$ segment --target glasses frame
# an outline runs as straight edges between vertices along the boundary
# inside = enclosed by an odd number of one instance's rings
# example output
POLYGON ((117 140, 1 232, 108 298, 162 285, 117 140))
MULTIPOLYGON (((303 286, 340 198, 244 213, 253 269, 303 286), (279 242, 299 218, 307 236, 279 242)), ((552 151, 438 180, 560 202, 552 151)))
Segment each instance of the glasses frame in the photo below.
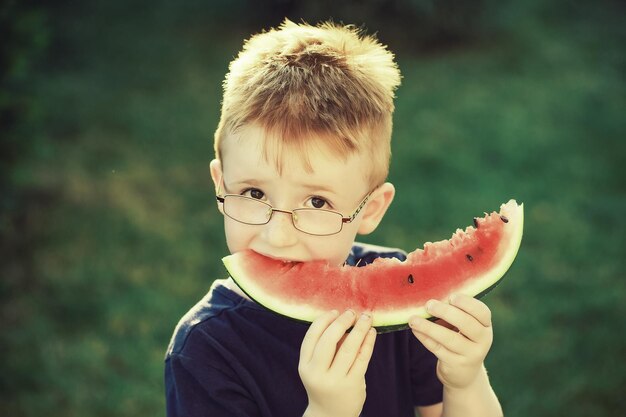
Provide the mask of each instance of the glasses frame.
POLYGON ((268 207, 269 216, 268 216, 266 221, 261 223, 250 223, 239 220, 228 215, 224 209, 223 212, 226 216, 240 223, 250 225, 264 225, 270 222, 275 212, 290 214, 293 226, 298 230, 303 233, 316 236, 328 236, 340 233, 343 229, 343 225, 347 223, 351 223, 357 216, 363 208, 374 191, 374 190, 368 192, 351 215, 346 217, 341 213, 333 210, 321 209, 300 208, 291 210, 285 210, 276 208, 269 204, 263 201, 249 197, 236 194, 226 194, 220 195, 222 180, 221 178, 217 191, 216 200, 219 203, 224 204, 225 199, 231 196, 243 199, 251 200, 263 204, 268 207), (341 218, 341 225, 338 231, 331 233, 317 234, 319 233, 311 233, 304 230, 300 229, 296 223, 296 219, 297 211, 310 210, 323 211, 339 215, 341 218))

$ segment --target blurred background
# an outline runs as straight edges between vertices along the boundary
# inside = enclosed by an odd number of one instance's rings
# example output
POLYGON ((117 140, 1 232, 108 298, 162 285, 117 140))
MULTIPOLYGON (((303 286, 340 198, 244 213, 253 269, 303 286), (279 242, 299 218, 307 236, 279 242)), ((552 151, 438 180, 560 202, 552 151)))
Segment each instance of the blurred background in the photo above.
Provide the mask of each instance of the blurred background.
POLYGON ((507 416, 623 416, 626 385, 626 282, 624 275, 626 192, 624 3, 619 1, 371 0, 364 1, 228 0, 170 2, 165 0, 85 1, 0 1, 0 190, 0 346, 3 358, 0 376, 0 416, 164 416, 162 370, 165 351, 176 322, 208 289, 214 279, 227 275, 219 259, 226 254, 221 217, 215 207, 208 169, 220 103, 221 81, 245 38, 284 19, 354 23, 377 36, 395 52, 404 77, 397 94, 391 179, 399 193, 380 229, 362 240, 411 250, 425 242, 448 238, 454 230, 513 197, 526 204, 525 236, 519 256, 502 285, 484 299, 494 312, 495 341, 486 364, 507 416))

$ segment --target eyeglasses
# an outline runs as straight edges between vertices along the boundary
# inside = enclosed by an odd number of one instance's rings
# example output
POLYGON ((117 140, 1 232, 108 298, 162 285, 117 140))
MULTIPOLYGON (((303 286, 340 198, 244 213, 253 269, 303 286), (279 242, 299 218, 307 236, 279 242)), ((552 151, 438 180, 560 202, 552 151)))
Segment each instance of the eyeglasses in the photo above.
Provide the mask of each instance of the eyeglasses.
POLYGON ((278 209, 263 201, 253 198, 236 194, 226 194, 222 196, 216 195, 217 202, 223 204, 223 211, 226 216, 241 223, 251 225, 264 225, 270 221, 274 212, 279 212, 291 215, 293 225, 298 230, 311 235, 324 236, 336 234, 342 230, 343 224, 352 222, 366 204, 372 192, 368 192, 352 215, 345 217, 339 212, 324 209, 302 208, 287 210, 278 209))

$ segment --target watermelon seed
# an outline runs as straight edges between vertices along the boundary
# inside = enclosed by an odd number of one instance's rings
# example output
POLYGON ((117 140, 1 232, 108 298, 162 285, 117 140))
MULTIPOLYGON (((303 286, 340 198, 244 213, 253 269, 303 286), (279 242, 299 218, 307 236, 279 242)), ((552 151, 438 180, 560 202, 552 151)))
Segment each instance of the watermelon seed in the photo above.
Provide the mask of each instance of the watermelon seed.
POLYGON ((408 282, 411 284, 415 283, 414 282, 414 278, 412 274, 409 274, 408 278, 408 282))
POLYGON ((507 217, 503 215, 500 215, 501 220, 505 223, 509 223, 507 222, 509 221, 507 217))
POLYGON ((475 228, 478 228, 479 227, 478 220, 475 216, 473 219, 473 221, 475 228))
POLYGON ((470 254, 466 254, 467 259, 471 262, 472 260, 473 262, 473 258, 470 254))

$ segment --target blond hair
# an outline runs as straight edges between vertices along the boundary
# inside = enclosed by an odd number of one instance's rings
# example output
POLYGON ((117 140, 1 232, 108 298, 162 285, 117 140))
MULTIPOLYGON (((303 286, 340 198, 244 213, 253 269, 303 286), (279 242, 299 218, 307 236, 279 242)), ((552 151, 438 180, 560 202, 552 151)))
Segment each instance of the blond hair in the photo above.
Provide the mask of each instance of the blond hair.
POLYGON ((385 181, 389 167, 394 92, 400 83, 400 73, 392 53, 372 36, 366 35, 352 25, 341 26, 328 22, 315 26, 294 23, 286 19, 279 27, 253 36, 245 42, 242 51, 231 63, 223 84, 224 92, 220 121, 215 136, 215 150, 217 159, 221 157, 221 144, 226 136, 249 124, 257 124, 267 132, 263 155, 267 158, 272 147, 277 169, 281 169, 280 156, 284 146, 299 152, 309 170, 307 154, 312 137, 319 139, 335 154, 344 159, 352 153, 366 151, 371 158, 372 168, 368 179, 373 187, 385 181))

